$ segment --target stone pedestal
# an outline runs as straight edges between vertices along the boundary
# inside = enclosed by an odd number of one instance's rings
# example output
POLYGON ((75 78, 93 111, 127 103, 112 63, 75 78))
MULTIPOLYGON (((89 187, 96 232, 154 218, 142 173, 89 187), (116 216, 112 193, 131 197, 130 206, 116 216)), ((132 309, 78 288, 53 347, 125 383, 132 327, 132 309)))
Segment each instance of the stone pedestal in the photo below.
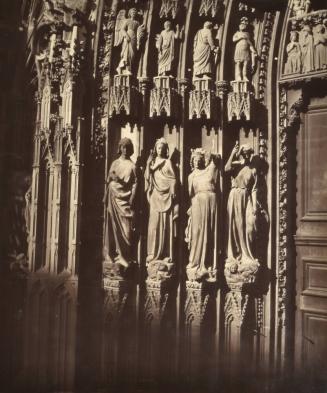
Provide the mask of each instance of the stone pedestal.
POLYGON ((234 119, 237 120, 245 119, 243 120, 251 120, 252 116, 251 117, 252 112, 253 102, 254 98, 251 90, 251 86, 250 82, 246 81, 232 81, 231 86, 233 91, 228 94, 228 106, 227 104, 228 111, 228 120, 231 121, 234 119))
POLYGON ((109 116, 112 117, 116 115, 124 114, 129 115, 134 115, 137 113, 138 109, 137 90, 134 79, 131 75, 125 75, 123 74, 114 76, 114 82, 110 89, 109 106, 109 116))
POLYGON ((217 367, 216 363, 217 359, 216 357, 215 334, 217 329, 215 312, 217 305, 216 297, 217 295, 217 289, 215 283, 188 281, 186 283, 186 298, 184 310, 185 318, 185 329, 183 346, 185 359, 183 358, 185 375, 191 386, 204 386, 208 383, 213 383, 212 378, 215 378, 216 374, 213 370, 217 367))
POLYGON ((103 331, 101 362, 102 372, 102 386, 109 387, 122 384, 124 386, 134 382, 136 373, 137 331, 135 328, 137 322, 136 303, 136 286, 134 282, 130 280, 118 279, 104 278, 103 282, 104 296, 103 331))
POLYGON ((173 117, 176 113, 176 91, 174 88, 174 78, 170 76, 158 76, 154 78, 154 83, 155 87, 151 90, 150 97, 150 117, 159 117, 157 116, 173 117))
POLYGON ((189 104, 189 119, 198 118, 202 118, 213 119, 216 108, 215 105, 215 100, 216 100, 213 81, 209 78, 194 78, 193 81, 194 89, 190 91, 189 104))

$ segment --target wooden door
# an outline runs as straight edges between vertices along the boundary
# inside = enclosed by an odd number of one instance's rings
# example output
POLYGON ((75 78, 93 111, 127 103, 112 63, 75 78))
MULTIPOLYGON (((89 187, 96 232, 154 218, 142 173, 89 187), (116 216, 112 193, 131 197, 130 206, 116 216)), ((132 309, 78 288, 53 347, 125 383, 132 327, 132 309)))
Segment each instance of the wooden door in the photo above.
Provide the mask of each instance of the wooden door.
POLYGON ((297 138, 297 178, 296 183, 297 227, 295 239, 296 251, 296 343, 295 347, 297 370, 311 386, 315 385, 319 389, 327 386, 327 97, 311 98, 309 106, 302 118, 302 123, 297 138))

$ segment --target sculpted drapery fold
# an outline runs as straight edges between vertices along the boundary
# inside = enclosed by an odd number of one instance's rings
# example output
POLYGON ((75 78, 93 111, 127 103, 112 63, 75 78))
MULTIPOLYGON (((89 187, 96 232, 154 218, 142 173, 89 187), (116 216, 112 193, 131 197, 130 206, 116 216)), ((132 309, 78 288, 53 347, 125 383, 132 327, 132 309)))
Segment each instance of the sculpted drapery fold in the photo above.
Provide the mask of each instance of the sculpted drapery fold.
POLYGON ((130 157, 133 153, 133 145, 130 139, 124 137, 119 144, 119 149, 120 157, 113 162, 110 168, 107 183, 107 187, 105 197, 105 201, 107 201, 107 214, 105 236, 105 250, 107 254, 105 257, 112 263, 117 263, 120 265, 119 269, 123 271, 128 268, 133 260, 133 240, 135 211, 134 206, 134 202, 136 194, 137 180, 136 165, 131 161, 130 157))
POLYGON ((147 240, 147 263, 149 275, 157 277, 158 271, 161 277, 170 275, 173 262, 173 243, 175 228, 175 222, 178 216, 177 189, 176 169, 172 161, 168 156, 168 145, 164 138, 160 138, 156 143, 154 148, 149 157, 146 167, 145 174, 146 190, 149 207, 149 216, 147 240))
POLYGON ((188 187, 191 200, 191 206, 188 212, 189 217, 188 224, 186 231, 186 240, 188 244, 189 252, 189 262, 186 268, 188 279, 191 281, 199 281, 203 280, 212 281, 216 281, 216 263, 217 241, 217 180, 218 172, 216 155, 212 157, 210 162, 206 167, 205 152, 203 149, 195 149, 192 153, 192 165, 194 168, 188 179, 188 187))

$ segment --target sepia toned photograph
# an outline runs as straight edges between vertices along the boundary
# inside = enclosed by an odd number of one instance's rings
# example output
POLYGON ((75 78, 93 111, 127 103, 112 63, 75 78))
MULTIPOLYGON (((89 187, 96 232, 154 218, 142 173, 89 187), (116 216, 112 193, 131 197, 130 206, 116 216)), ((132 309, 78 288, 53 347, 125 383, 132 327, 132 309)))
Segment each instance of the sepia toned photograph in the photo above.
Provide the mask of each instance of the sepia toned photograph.
POLYGON ((327 393, 327 0, 0 0, 0 393, 327 393))

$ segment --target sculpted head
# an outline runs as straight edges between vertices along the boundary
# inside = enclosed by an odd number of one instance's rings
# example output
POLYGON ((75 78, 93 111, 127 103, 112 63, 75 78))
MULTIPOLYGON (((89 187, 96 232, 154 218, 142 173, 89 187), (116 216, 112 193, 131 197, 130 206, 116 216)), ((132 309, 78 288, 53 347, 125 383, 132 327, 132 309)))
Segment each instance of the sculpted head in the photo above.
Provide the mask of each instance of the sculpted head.
POLYGON ((293 43, 294 42, 298 41, 298 32, 296 31, 291 31, 290 35, 290 39, 293 43))
POLYGON ((311 29, 309 25, 305 25, 302 30, 304 36, 307 37, 310 33, 311 35, 311 29))
POLYGON ((171 26, 172 26, 170 21, 166 21, 164 24, 164 27, 165 31, 170 31, 171 30, 171 26))
POLYGON ((192 170, 195 169, 201 169, 205 168, 206 159, 205 156, 205 150, 201 148, 195 148, 197 149, 192 149, 191 160, 191 166, 192 170))
POLYGON ((247 17, 242 17, 240 21, 240 23, 239 27, 240 31, 246 31, 248 27, 249 21, 247 17))
POLYGON ((213 27, 213 26, 212 22, 207 21, 205 22, 204 23, 203 28, 206 29, 207 29, 211 30, 213 27))
POLYGON ((136 8, 131 8, 128 13, 128 16, 133 19, 136 17, 137 13, 137 12, 136 8))
POLYGON ((134 151, 133 143, 132 143, 131 139, 127 138, 122 138, 119 143, 118 148, 118 152, 122 157, 127 158, 128 158, 133 155, 134 151))
POLYGON ((169 152, 169 148, 168 144, 164 138, 161 138, 157 140, 155 144, 155 153, 158 157, 167 158, 168 158, 169 152))
POLYGON ((240 151, 240 155, 247 161, 249 161, 254 151, 252 150, 254 149, 249 146, 251 145, 246 144, 242 146, 241 145, 240 151))

